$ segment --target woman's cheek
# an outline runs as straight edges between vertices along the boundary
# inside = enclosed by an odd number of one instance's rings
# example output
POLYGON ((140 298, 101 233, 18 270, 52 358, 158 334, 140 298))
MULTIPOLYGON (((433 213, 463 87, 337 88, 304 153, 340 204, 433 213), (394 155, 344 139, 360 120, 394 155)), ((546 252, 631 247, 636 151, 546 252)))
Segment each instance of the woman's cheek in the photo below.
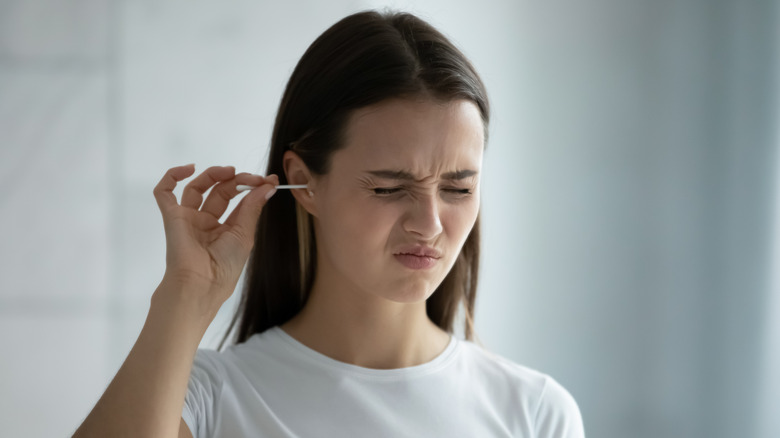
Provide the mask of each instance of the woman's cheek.
POLYGON ((453 233, 456 232, 460 235, 460 240, 464 240, 473 227, 477 217, 479 208, 479 203, 477 199, 472 202, 469 202, 459 206, 455 206, 451 209, 449 218, 453 233))
POLYGON ((371 239, 382 234, 382 230, 387 227, 387 224, 396 213, 397 208, 382 202, 372 202, 364 200, 353 201, 348 210, 342 210, 338 213, 345 218, 345 222, 346 232, 358 235, 362 239, 371 239))

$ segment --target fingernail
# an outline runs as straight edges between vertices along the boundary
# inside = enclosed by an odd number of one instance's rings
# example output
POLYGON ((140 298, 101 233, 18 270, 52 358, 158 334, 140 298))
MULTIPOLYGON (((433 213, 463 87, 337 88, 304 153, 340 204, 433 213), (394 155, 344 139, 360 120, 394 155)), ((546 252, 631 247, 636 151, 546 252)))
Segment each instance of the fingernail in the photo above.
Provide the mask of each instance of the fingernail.
POLYGON ((274 188, 273 188, 268 192, 266 193, 265 198, 267 200, 271 198, 276 192, 277 190, 274 188))

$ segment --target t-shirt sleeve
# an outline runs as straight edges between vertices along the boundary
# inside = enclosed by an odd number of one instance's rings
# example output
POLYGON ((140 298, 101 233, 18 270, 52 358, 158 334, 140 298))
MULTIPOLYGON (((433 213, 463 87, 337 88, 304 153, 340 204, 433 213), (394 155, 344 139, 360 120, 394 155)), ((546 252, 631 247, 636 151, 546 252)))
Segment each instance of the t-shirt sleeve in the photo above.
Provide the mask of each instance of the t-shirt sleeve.
POLYGON ((214 430, 217 419, 217 406, 223 386, 223 374, 217 358, 218 352, 211 350, 201 350, 197 351, 193 364, 189 380, 182 413, 182 418, 189 428, 193 438, 198 438, 211 436, 214 430))
POLYGON ((584 428, 580 411, 576 402, 567 390, 552 378, 547 376, 540 400, 535 421, 537 438, 584 438, 584 428))

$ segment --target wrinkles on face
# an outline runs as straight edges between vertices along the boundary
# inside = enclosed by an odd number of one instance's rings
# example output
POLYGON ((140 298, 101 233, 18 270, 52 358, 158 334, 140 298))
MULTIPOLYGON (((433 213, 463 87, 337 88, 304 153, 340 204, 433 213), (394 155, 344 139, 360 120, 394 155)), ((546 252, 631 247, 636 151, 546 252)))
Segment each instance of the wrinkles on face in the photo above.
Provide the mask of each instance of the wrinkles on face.
POLYGON ((390 100, 364 110, 356 110, 357 116, 350 119, 345 138, 346 146, 333 153, 330 172, 317 178, 314 201, 319 214, 314 222, 320 275, 329 278, 328 283, 339 283, 341 288, 352 288, 399 301, 423 299, 432 293, 450 269, 477 218, 480 201, 480 176, 483 154, 483 124, 477 107, 470 101, 455 101, 447 103, 390 100), (432 269, 410 271, 397 261, 393 254, 411 245, 422 245, 436 249, 443 255, 432 269))
POLYGON ((361 175, 356 178, 357 184, 365 193, 383 199, 396 199, 402 196, 415 200, 428 196, 439 196, 447 201, 462 199, 477 192, 479 179, 475 173, 468 177, 457 180, 431 177, 402 179, 384 178, 376 178, 370 175, 361 175))

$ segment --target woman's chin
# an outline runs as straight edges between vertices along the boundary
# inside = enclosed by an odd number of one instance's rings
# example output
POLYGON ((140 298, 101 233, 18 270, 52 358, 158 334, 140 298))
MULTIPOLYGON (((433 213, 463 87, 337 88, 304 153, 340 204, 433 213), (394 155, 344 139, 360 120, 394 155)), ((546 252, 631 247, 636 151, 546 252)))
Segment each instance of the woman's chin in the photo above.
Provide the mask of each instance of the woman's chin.
POLYGON ((407 284, 402 287, 397 288, 391 291, 387 291, 381 295, 388 300, 398 303, 409 304, 424 302, 433 294, 436 288, 431 285, 429 281, 420 281, 413 284, 407 284))

